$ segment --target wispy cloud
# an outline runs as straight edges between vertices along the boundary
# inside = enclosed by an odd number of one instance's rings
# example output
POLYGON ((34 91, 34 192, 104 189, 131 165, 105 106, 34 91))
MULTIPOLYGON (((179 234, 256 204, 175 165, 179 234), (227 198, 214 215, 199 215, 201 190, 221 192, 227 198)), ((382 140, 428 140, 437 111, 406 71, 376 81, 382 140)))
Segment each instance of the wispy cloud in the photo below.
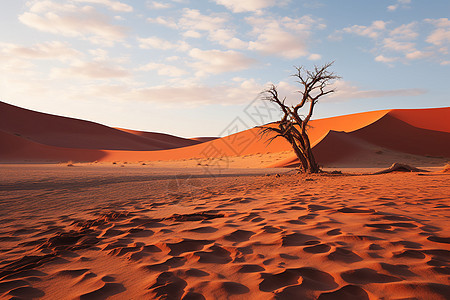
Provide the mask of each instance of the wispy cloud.
POLYGON ((325 101, 346 101, 356 99, 376 98, 395 97, 409 97, 422 95, 428 92, 426 91, 428 90, 415 88, 411 89, 404 89, 382 90, 363 90, 352 84, 348 82, 343 80, 339 80, 334 83, 332 87, 336 89, 336 92, 325 98, 324 97, 325 101))
POLYGON ((393 4, 389 5, 387 8, 388 11, 393 12, 395 11, 399 8, 409 8, 409 4, 411 3, 411 0, 398 0, 393 4))
POLYGON ((88 3, 95 4, 99 4, 104 6, 111 10, 119 12, 131 12, 133 11, 133 7, 125 3, 119 2, 120 1, 106 0, 74 0, 75 2, 88 3))
POLYGON ((51 42, 46 42, 37 44, 30 46, 25 46, 16 44, 8 43, 0 43, 0 52, 6 55, 17 58, 34 60, 35 59, 45 59, 65 61, 69 61, 77 59, 81 57, 82 53, 74 49, 67 42, 53 41, 51 42))
POLYGON ((188 50, 190 47, 187 43, 183 41, 175 42, 171 42, 161 38, 154 36, 152 37, 142 38, 138 38, 139 46, 140 48, 147 49, 173 50, 177 50, 184 51, 188 50))
POLYGON ((427 37, 426 41, 437 46, 441 46, 450 44, 450 20, 447 18, 441 18, 439 19, 426 19, 425 21, 434 25, 435 27, 434 31, 427 37))
POLYGON ((354 34, 369 38, 374 41, 373 49, 370 51, 375 54, 375 61, 385 63, 392 66, 394 62, 398 61, 408 63, 412 60, 425 59, 433 59, 438 61, 442 61, 442 56, 448 54, 448 45, 450 41, 450 21, 445 18, 441 19, 427 19, 423 22, 416 21, 398 26, 393 28, 389 28, 391 23, 379 20, 373 22, 370 26, 358 25, 350 26, 336 32, 338 33, 354 34), (420 40, 420 37, 424 34, 420 34, 420 30, 425 31, 425 23, 433 24, 435 28, 433 32, 428 34, 426 40, 420 40), (426 42, 436 47, 426 46, 422 45, 426 42))
POLYGON ((93 62, 82 62, 73 64, 69 67, 65 68, 53 68, 51 72, 51 78, 59 78, 63 77, 68 78, 76 78, 97 79, 101 79, 122 78, 131 76, 130 72, 121 67, 109 64, 106 62, 101 62, 95 61, 93 62))
POLYGON ((126 36, 124 27, 118 25, 114 25, 109 17, 98 12, 93 7, 87 6, 80 7, 70 4, 61 4, 50 1, 36 1, 29 5, 29 11, 25 12, 19 16, 19 20, 24 24, 32 28, 42 31, 72 37, 79 37, 90 41, 94 43, 112 46, 115 42, 123 40, 126 36))
POLYGON ((156 71, 158 75, 173 77, 179 77, 188 74, 188 72, 187 71, 172 65, 157 63, 152 62, 138 68, 139 71, 156 71))
POLYGON ((252 33, 256 36, 256 40, 249 42, 249 50, 255 50, 270 55, 275 55, 291 59, 308 55, 308 42, 313 28, 320 29, 325 28, 325 25, 320 20, 314 19, 308 16, 301 17, 303 18, 295 19, 285 17, 280 20, 264 17, 249 17, 245 20, 254 27, 252 33))
POLYGON ((197 74, 200 76, 204 75, 208 73, 218 74, 219 73, 237 71, 246 69, 256 62, 254 59, 246 57, 246 56, 239 52, 231 50, 224 51, 216 50, 201 50, 197 48, 193 48, 189 53, 190 57, 192 57, 195 61, 190 65, 197 70, 197 74))
POLYGON ((222 5, 236 13, 249 12, 259 12, 263 9, 274 6, 281 5, 285 5, 291 1, 269 0, 248 0, 244 1, 240 0, 215 0, 216 4, 222 5))

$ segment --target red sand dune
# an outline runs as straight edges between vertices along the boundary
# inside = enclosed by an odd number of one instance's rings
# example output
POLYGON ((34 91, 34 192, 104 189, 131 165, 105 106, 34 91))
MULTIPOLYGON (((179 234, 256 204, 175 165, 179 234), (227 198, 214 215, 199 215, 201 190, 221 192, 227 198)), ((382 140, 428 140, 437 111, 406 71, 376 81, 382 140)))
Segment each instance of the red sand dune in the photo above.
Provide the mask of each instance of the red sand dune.
MULTIPOLYGON (((7 117, 0 119, 0 129, 7 133, 19 135, 24 139, 21 151, 12 156, 11 148, 8 153, 0 149, 0 161, 49 160, 55 152, 54 161, 126 161, 130 162, 163 160, 206 159, 213 157, 240 156, 291 151, 290 145, 281 137, 268 144, 268 136, 261 136, 257 128, 249 129, 232 135, 195 145, 187 146, 194 141, 168 135, 111 128, 90 122, 38 113, 1 103, 3 115, 7 117), (69 148, 87 148, 85 149, 41 148, 39 157, 33 150, 26 151, 27 139, 49 146, 65 146, 69 148), (140 147, 147 147, 154 151, 137 151, 140 147), (135 151, 110 150, 112 146, 118 149, 131 149, 135 151), (188 146, 181 148, 169 149, 169 144, 177 147, 188 146), (86 149, 101 149, 105 151, 94 151, 86 149)), ((309 135, 314 152, 320 165, 365 157, 370 157, 386 150, 422 156, 450 157, 450 126, 447 121, 450 117, 450 108, 386 110, 354 114, 310 121, 309 135)), ((297 163, 294 155, 288 159, 269 166, 274 167, 291 166, 297 163)), ((15 146, 20 142, 16 139, 15 146)), ((261 167, 267 166, 262 163, 261 167)))
POLYGON ((73 161, 92 161, 101 160, 101 158, 105 156, 104 151, 92 149, 83 149, 63 148, 44 145, 1 131, 0 132, 0 142, 1 146, 0 151, 0 161, 12 161, 35 162, 55 162, 72 160, 73 161))
POLYGON ((143 133, 136 131, 120 130, 92 122, 42 113, 20 108, 6 103, 0 102, 0 130, 15 135, 20 136, 28 140, 51 146, 71 148, 115 150, 155 150, 168 149, 193 145, 199 142, 159 133, 143 133))

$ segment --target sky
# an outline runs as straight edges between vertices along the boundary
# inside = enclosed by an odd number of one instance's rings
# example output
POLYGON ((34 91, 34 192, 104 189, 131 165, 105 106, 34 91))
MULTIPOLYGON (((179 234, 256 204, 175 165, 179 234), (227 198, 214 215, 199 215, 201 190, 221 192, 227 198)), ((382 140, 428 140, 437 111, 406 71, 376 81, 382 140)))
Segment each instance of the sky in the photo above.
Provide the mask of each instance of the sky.
POLYGON ((299 65, 308 69, 334 61, 331 70, 342 78, 332 84, 336 92, 321 99, 315 110, 314 118, 320 118, 367 111, 396 108, 425 108, 450 106, 448 87, 450 76, 450 1, 388 0, 175 0, 157 1, 133 0, 0 0, 0 101, 43 112, 92 121, 114 127, 168 133, 185 137, 227 135, 231 127, 238 131, 275 120, 278 116, 268 110, 258 119, 248 112, 261 111, 260 92, 273 82, 290 103, 295 103, 300 87, 292 76, 299 65))

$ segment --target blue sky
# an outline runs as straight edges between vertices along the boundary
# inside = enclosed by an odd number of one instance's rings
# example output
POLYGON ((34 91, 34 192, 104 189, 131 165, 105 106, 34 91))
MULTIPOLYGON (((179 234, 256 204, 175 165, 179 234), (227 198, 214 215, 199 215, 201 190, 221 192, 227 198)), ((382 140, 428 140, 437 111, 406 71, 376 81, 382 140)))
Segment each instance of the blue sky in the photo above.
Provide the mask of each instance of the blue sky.
POLYGON ((297 85, 291 75, 295 70, 293 66, 311 67, 335 60, 333 70, 343 78, 333 84, 338 92, 322 100, 316 109, 315 118, 389 108, 420 108, 449 106, 448 85, 450 70, 450 2, 446 0, 421 1, 415 0, 344 0, 340 1, 248 0, 176 0, 158 1, 104 0, 36 0, 32 1, 2 0, 0 12, 0 101, 44 112, 89 120, 116 127, 169 133, 186 137, 220 135, 237 117, 242 121, 240 130, 256 125, 244 112, 260 102, 252 102, 269 83, 274 83, 290 101, 295 101, 297 85))

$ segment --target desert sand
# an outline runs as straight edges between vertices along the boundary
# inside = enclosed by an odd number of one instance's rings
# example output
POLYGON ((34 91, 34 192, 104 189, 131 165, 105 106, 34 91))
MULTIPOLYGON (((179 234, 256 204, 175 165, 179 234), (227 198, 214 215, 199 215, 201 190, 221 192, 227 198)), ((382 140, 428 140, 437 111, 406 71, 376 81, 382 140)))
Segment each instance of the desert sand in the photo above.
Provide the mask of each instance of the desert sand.
POLYGON ((165 134, 108 127, 97 123, 37 113, 0 102, 0 298, 11 299, 340 299, 448 299, 450 295, 450 176, 449 170, 443 171, 450 158, 450 108, 376 111, 311 121, 309 132, 315 155, 325 171, 342 171, 310 175, 296 173, 296 158, 285 141, 277 140, 270 144, 253 128, 220 138, 182 138, 165 134), (393 172, 377 174, 395 162, 405 163, 420 169, 416 172, 393 172))
POLYGON ((440 172, 420 173, 395 173, 379 175, 299 175, 289 169, 251 169, 205 174, 198 169, 156 169, 145 166, 114 166, 2 165, 0 185, 1 220, 0 229, 1 261, 0 270, 0 295, 5 298, 79 299, 245 299, 446 299, 450 294, 449 278, 450 240, 448 205, 450 194, 449 174, 440 172))

